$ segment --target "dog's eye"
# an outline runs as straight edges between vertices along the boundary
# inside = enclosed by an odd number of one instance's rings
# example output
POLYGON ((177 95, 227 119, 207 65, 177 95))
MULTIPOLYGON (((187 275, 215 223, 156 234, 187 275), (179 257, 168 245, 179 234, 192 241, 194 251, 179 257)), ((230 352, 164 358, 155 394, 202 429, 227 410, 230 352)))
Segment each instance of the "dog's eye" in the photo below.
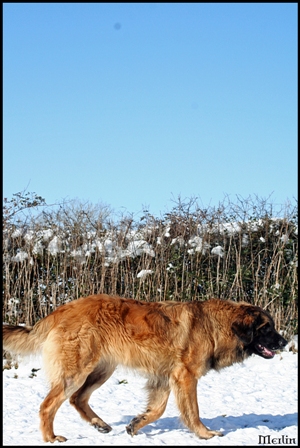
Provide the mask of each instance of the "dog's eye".
POLYGON ((269 323, 265 324, 265 325, 261 327, 260 331, 262 332, 260 333, 266 334, 270 332, 271 331, 271 327, 269 323))

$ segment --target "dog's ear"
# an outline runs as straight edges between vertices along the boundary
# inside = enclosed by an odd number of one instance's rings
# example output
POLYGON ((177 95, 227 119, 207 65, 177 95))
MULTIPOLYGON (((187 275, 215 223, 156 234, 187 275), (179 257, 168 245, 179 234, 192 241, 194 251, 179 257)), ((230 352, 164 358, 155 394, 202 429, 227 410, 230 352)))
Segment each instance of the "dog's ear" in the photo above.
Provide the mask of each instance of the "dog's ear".
POLYGON ((251 343, 253 339, 253 329, 248 326, 247 326, 241 322, 237 321, 235 321, 232 325, 232 330, 245 345, 247 345, 251 343))
POLYGON ((232 324, 231 328, 234 333, 246 346, 251 343, 253 339, 256 326, 257 317, 258 317, 256 309, 255 309, 250 306, 241 306, 239 314, 236 318, 232 324))

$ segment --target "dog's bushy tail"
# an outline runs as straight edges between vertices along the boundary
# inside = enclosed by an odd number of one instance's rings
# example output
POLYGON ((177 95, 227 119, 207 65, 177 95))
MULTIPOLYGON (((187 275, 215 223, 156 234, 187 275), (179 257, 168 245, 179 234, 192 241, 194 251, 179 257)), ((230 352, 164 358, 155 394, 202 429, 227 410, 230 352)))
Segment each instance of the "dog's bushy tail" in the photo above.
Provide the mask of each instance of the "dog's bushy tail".
POLYGON ((41 351, 43 342, 45 341, 50 331, 48 319, 43 319, 34 326, 32 327, 27 326, 3 325, 3 349, 7 351, 15 354, 28 355, 37 353, 41 351))

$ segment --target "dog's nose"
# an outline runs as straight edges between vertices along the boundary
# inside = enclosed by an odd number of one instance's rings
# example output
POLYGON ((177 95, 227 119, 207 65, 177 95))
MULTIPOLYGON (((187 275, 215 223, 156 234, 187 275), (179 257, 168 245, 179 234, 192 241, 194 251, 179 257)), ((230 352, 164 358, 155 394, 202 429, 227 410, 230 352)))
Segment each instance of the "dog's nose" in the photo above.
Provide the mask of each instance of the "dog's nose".
POLYGON ((282 337, 279 341, 279 346, 282 348, 286 346, 287 345, 287 341, 283 338, 282 337))

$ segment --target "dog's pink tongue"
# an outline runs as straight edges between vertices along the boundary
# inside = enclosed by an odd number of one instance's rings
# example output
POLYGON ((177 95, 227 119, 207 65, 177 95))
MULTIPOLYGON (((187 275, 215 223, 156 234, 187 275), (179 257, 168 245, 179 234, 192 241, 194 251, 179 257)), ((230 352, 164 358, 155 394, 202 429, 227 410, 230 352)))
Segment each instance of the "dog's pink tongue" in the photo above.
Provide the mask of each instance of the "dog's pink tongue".
POLYGON ((263 350, 263 351, 266 355, 270 357, 274 357, 275 356, 275 352, 266 348, 265 346, 263 350))

